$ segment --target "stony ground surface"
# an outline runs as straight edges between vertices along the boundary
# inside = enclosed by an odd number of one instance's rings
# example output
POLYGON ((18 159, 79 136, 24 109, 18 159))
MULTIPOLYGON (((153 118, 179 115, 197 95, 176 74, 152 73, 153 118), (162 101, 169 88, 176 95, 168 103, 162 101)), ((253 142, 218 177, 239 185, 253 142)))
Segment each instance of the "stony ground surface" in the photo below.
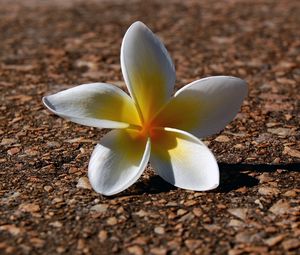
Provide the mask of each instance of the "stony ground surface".
POLYGON ((300 132, 299 125, 300 37, 299 33, 300 15, 300 4, 298 0, 278 1, 90 1, 16 1, 0 0, 0 171, 0 254, 151 254, 155 255, 174 254, 300 254, 300 184, 300 132), (114 197, 104 197, 92 191, 87 179, 87 166, 92 149, 106 131, 73 124, 49 113, 41 103, 41 97, 79 84, 97 81, 113 83, 125 89, 120 70, 119 56, 122 37, 130 24, 136 20, 144 21, 163 40, 174 60, 177 71, 177 88, 201 77, 222 74, 241 77, 248 82, 250 90, 239 115, 223 132, 205 141, 218 158, 221 172, 221 183, 219 188, 210 192, 193 192, 174 188, 155 175, 150 167, 136 184, 124 192, 114 197))

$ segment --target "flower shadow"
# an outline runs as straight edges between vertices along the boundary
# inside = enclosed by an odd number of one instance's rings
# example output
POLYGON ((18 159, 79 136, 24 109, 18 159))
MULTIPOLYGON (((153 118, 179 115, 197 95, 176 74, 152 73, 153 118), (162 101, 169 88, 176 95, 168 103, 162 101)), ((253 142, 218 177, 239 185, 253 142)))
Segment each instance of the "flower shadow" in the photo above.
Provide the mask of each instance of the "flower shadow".
POLYGON ((278 169, 283 169, 289 171, 300 171, 300 163, 282 164, 249 164, 241 163, 235 164, 223 163, 219 163, 220 175, 220 184, 218 188, 213 192, 219 193, 217 192, 224 193, 229 192, 243 187, 250 188, 255 186, 259 184, 259 180, 251 176, 246 173, 247 171, 259 173, 268 172, 274 172, 278 169))
MULTIPOLYGON (((250 172, 264 173, 262 172, 274 172, 278 169, 283 169, 289 171, 300 171, 300 163, 282 164, 245 164, 241 163, 235 164, 223 163, 219 163, 220 175, 220 183, 219 187, 211 192, 216 193, 227 193, 238 189, 243 187, 250 188, 255 186, 259 184, 259 180, 247 174, 248 170, 250 172)), ((178 189, 178 188, 167 182, 157 175, 152 175, 148 178, 140 181, 135 184, 130 188, 119 194, 113 197, 136 196, 146 194, 155 194, 166 193, 178 189)))

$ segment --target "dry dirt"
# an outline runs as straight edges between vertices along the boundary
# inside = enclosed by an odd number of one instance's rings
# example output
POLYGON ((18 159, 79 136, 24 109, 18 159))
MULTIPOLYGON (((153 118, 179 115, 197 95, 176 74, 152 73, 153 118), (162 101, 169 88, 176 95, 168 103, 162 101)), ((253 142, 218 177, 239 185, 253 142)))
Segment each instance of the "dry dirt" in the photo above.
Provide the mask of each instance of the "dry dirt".
POLYGON ((280 1, 208 1, 37 1, 16 1, 0 0, 0 216, 0 254, 151 254, 155 255, 174 254, 300 254, 300 171, 299 87, 300 75, 300 4, 298 0, 280 1), (137 19, 143 21, 162 39, 174 60, 177 72, 177 88, 202 77, 221 74, 241 77, 249 83, 249 94, 237 118, 221 133, 205 140, 220 162, 221 182, 219 189, 208 192, 194 192, 174 188, 155 175, 150 167, 136 184, 124 192, 114 197, 105 197, 93 192, 87 180, 87 166, 92 150, 106 130, 99 130, 74 124, 49 113, 41 103, 41 97, 79 84, 99 81, 113 83, 125 89, 121 74, 119 58, 121 40, 128 26, 137 19))

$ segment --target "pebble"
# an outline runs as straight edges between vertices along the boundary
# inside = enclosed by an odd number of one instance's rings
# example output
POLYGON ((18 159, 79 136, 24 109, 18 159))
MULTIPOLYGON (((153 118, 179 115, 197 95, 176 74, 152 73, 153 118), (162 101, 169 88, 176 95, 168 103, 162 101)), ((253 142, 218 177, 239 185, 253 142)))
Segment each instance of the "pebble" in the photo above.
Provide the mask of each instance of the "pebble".
POLYGON ((108 204, 97 204, 95 205, 90 208, 90 211, 100 212, 104 213, 106 212, 108 208, 108 204))
POLYGON ((109 218, 108 218, 106 222, 107 222, 107 224, 112 226, 117 224, 117 220, 116 217, 111 217, 109 218))
POLYGON ((245 225, 242 221, 234 219, 231 219, 229 223, 228 222, 228 226, 235 227, 243 227, 245 225))
POLYGON ((13 147, 15 148, 12 148, 7 151, 8 155, 9 155, 11 156, 16 154, 21 151, 20 150, 18 147, 13 147))
POLYGON ((58 246, 56 249, 56 252, 60 254, 65 253, 66 252, 66 248, 62 246, 58 246))
POLYGON ((0 226, 0 231, 6 231, 10 233, 11 235, 16 236, 22 233, 23 232, 21 228, 14 226, 16 225, 10 224, 6 224, 8 225, 4 225, 0 226))
POLYGON ((132 213, 140 217, 144 217, 149 215, 148 212, 145 211, 141 209, 142 210, 137 211, 139 212, 132 213))
POLYGON ((35 237, 34 237, 30 239, 30 241, 33 245, 34 246, 37 248, 42 248, 45 244, 45 240, 35 237))
POLYGON ((165 229, 162 227, 156 227, 155 226, 154 231, 156 234, 160 234, 161 235, 165 233, 165 229))
POLYGON ((200 246, 201 246, 202 242, 201 240, 193 239, 186 239, 184 243, 186 246, 190 251, 194 251, 196 249, 200 246))
POLYGON ((283 248, 288 251, 291 250, 295 249, 300 247, 300 240, 297 238, 292 238, 294 239, 290 239, 283 242, 282 243, 283 248))
POLYGON ((162 247, 154 247, 156 248, 151 248, 150 250, 150 254, 153 255, 166 255, 167 253, 167 249, 162 247))
POLYGON ((287 202, 281 199, 282 200, 277 201, 275 204, 270 207, 269 212, 270 210, 273 214, 277 215, 281 215, 289 213, 289 212, 291 208, 290 204, 287 202))
POLYGON ((283 195, 287 197, 294 197, 292 198, 297 197, 297 192, 294 190, 290 190, 286 191, 283 195))
POLYGON ((294 130, 287 128, 268 128, 267 131, 272 134, 278 135, 280 137, 285 138, 285 137, 293 135, 294 131, 294 130))
POLYGON ((300 158, 300 151, 296 150, 297 149, 292 149, 287 146, 285 146, 283 151, 283 155, 284 154, 288 155, 292 157, 300 158))
POLYGON ((200 208, 193 208, 193 210, 192 211, 195 216, 199 217, 203 215, 203 210, 200 208))
POLYGON ((143 255, 144 253, 143 249, 139 246, 137 245, 132 245, 134 246, 129 246, 127 249, 127 250, 129 254, 138 255, 143 255))
POLYGON ((272 237, 269 238, 264 240, 264 244, 265 243, 269 246, 271 247, 279 243, 284 239, 285 235, 281 234, 283 235, 280 235, 272 237))
POLYGON ((25 204, 21 204, 19 207, 19 209, 23 212, 27 212, 32 213, 39 212, 40 210, 40 206, 36 204, 32 203, 23 203, 25 204))
POLYGON ((243 149, 246 147, 242 144, 237 144, 233 146, 235 149, 243 149))
POLYGON ((49 185, 45 185, 47 186, 44 186, 44 190, 48 192, 49 192, 53 191, 53 187, 49 185))
POLYGON ((81 179, 80 177, 76 186, 78 188, 86 189, 91 190, 92 190, 92 188, 89 181, 87 177, 81 177, 81 179))
POLYGON ((185 204, 183 205, 188 206, 192 206, 198 203, 197 202, 196 200, 189 200, 183 203, 185 204))
POLYGON ((100 242, 104 242, 108 237, 108 235, 107 231, 103 230, 100 230, 98 234, 98 238, 100 242))
POLYGON ((270 187, 261 187, 258 189, 258 193, 265 196, 277 196, 280 192, 280 190, 276 188, 270 187))
POLYGON ((265 183, 273 181, 274 179, 275 178, 271 177, 269 173, 264 173, 260 175, 257 177, 259 179, 260 183, 265 183))
POLYGON ((17 140, 12 138, 3 138, 0 144, 1 145, 10 145, 17 142, 17 140))
POLYGON ((216 136, 215 141, 223 143, 225 142, 229 142, 230 140, 230 138, 229 137, 224 135, 221 135, 217 137, 216 136))
POLYGON ((228 212, 233 215, 243 220, 246 220, 247 218, 248 209, 246 208, 234 208, 232 209, 228 209, 228 212))
POLYGON ((177 210, 177 215, 180 216, 181 216, 187 213, 187 210, 182 209, 178 209, 180 210, 177 210))
POLYGON ((59 221, 55 221, 48 224, 51 226, 56 228, 60 228, 64 225, 59 221))

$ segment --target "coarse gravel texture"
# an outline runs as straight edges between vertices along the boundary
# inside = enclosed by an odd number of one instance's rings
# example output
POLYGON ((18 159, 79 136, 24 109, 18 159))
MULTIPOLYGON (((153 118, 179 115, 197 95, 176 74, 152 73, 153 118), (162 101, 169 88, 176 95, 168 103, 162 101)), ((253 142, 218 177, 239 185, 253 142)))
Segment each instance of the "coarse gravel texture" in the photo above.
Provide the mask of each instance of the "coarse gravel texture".
POLYGON ((129 1, 34 1, 0 0, 0 235, 0 254, 151 254, 155 255, 174 254, 300 254, 300 171, 299 87, 300 77, 300 4, 299 0, 221 1, 129 1), (91 189, 87 177, 87 165, 93 148, 107 130, 99 130, 74 124, 52 114, 41 103, 41 97, 80 84, 99 81, 116 84, 126 90, 121 74, 119 57, 121 41, 126 30, 135 20, 141 20, 151 28, 164 42, 174 61, 177 72, 176 89, 194 80, 211 75, 229 75, 241 77, 249 83, 249 93, 238 116, 223 132, 205 140, 218 159, 221 173, 221 182, 218 189, 207 192, 194 192, 175 188, 156 176, 150 166, 137 183, 125 191, 113 197, 105 197, 96 193, 91 189))

